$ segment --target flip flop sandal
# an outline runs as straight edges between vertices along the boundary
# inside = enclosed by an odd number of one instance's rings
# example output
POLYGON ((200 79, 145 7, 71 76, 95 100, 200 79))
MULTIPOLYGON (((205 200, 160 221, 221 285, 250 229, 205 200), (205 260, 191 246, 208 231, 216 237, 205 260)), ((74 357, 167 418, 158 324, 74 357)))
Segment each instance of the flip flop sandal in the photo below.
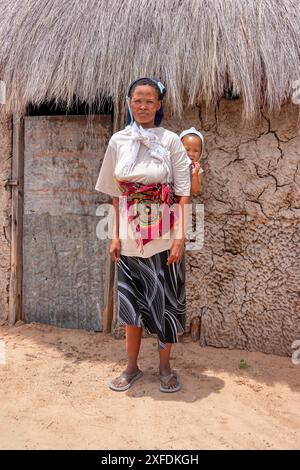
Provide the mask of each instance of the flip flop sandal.
POLYGON ((128 374, 124 371, 119 377, 117 377, 121 379, 121 383, 123 382, 126 384, 122 385, 120 384, 119 386, 114 384, 114 380, 110 381, 108 385, 111 390, 118 391, 125 391, 129 389, 133 384, 134 382, 143 376, 143 372, 139 369, 138 371, 132 374, 128 374))
POLYGON ((169 393, 173 393, 178 391, 181 389, 181 385, 180 383, 176 372, 172 370, 170 374, 166 376, 162 375, 160 375, 160 391, 162 392, 169 393), (178 384, 173 387, 169 388, 167 386, 170 381, 172 378, 176 378, 177 383, 178 384))

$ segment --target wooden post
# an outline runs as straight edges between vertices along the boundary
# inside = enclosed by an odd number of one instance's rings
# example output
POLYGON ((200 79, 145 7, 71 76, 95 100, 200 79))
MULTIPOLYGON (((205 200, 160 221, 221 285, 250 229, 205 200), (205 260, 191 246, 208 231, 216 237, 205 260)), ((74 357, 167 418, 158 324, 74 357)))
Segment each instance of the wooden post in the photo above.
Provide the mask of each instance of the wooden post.
POLYGON ((190 328, 191 334, 191 338, 193 342, 199 341, 200 337, 200 333, 201 321, 200 317, 194 317, 191 321, 190 328))
POLYGON ((103 313, 103 333, 110 333, 112 328, 113 314, 113 300, 114 284, 115 266, 111 259, 109 255, 108 255, 106 263, 106 278, 105 287, 104 291, 105 295, 104 303, 105 307, 103 313))
POLYGON ((9 315, 8 319, 10 324, 14 324, 17 320, 23 320, 22 295, 22 255, 23 221, 23 198, 24 176, 24 118, 13 114, 13 136, 12 159, 12 173, 11 180, 7 183, 11 185, 12 191, 11 220, 11 266, 9 296, 9 315))
POLYGON ((113 129, 113 133, 117 132, 125 127, 125 103, 123 98, 119 97, 116 101, 115 107, 114 110, 113 129))

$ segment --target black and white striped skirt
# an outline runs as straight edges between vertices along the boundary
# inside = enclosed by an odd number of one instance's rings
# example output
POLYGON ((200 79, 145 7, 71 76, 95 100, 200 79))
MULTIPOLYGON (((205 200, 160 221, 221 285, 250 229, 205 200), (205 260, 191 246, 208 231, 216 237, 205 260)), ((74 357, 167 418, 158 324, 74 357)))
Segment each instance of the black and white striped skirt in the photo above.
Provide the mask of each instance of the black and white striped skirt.
POLYGON ((117 263, 118 288, 118 320, 121 325, 131 325, 145 328, 147 332, 157 334, 161 348, 166 343, 176 343, 178 339, 178 333, 184 332, 186 315, 185 265, 185 252, 179 262, 166 265, 167 259, 170 254, 170 250, 165 250, 147 258, 122 255, 117 263))

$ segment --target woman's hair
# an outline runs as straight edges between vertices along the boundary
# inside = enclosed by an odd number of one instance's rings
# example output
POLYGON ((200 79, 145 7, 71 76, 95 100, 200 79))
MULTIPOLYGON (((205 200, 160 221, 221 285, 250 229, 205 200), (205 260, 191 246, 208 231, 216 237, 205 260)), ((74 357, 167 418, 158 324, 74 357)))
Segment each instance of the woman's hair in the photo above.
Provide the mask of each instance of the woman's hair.
MULTIPOLYGON (((126 99, 127 99, 127 105, 126 122, 126 126, 131 124, 133 122, 133 118, 130 106, 130 99, 136 87, 146 85, 150 86, 155 89, 158 95, 158 99, 162 102, 164 96, 166 92, 166 88, 158 79, 154 78, 147 77, 143 77, 133 81, 129 86, 126 99)), ((163 107, 161 102, 161 107, 156 113, 154 123, 157 127, 161 124, 163 117, 163 107)))
POLYGON ((128 90, 128 95, 131 99, 134 90, 139 86, 148 85, 155 89, 157 93, 158 96, 157 96, 160 101, 162 100, 162 95, 161 91, 159 87, 155 81, 149 78, 142 78, 132 82, 128 90))

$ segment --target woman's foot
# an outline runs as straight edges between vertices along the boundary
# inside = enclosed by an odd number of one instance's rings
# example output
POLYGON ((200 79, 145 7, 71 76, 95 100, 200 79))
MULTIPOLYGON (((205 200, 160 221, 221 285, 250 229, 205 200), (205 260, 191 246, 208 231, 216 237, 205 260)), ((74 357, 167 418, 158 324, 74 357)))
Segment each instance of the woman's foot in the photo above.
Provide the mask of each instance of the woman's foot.
POLYGON ((118 391, 125 391, 129 389, 133 384, 134 382, 143 376, 143 372, 139 369, 137 368, 136 370, 132 372, 128 372, 127 370, 121 373, 122 374, 109 382, 109 387, 111 390, 118 391))
POLYGON ((168 371, 160 371, 160 391, 168 393, 176 392, 180 390, 181 388, 181 384, 180 384, 178 376, 175 370, 170 370, 168 371))

